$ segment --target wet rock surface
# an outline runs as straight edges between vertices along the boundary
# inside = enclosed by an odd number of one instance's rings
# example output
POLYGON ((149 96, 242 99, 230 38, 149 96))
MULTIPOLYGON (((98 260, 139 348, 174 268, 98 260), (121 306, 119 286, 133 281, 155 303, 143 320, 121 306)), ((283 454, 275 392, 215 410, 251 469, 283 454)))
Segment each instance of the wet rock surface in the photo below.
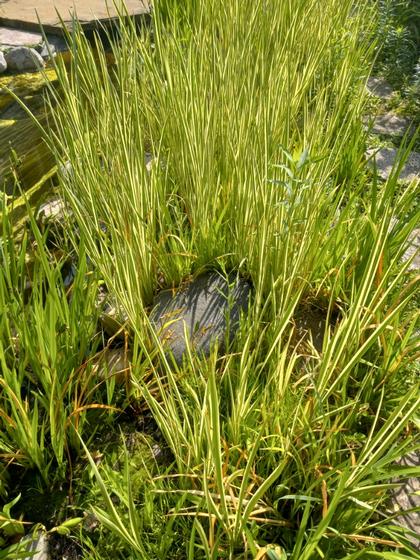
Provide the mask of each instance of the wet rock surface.
MULTIPOLYGON (((375 161, 377 174, 384 180, 387 180, 391 175, 398 156, 398 150, 394 148, 381 148, 378 150, 372 148, 367 150, 366 155, 369 160, 369 164, 373 169, 375 161)), ((400 172, 399 177, 400 180, 409 181, 420 179, 420 153, 412 152, 407 159, 406 162, 400 172)))
POLYGON ((9 70, 20 72, 27 72, 39 70, 45 66, 45 62, 38 52, 35 49, 27 47, 15 47, 6 52, 5 59, 9 70))
POLYGON ((174 290, 164 290, 156 296, 150 318, 158 333, 159 338, 179 365, 189 344, 192 350, 207 356, 209 355, 212 345, 217 342, 221 351, 226 350, 226 341, 232 341, 238 329, 240 314, 248 309, 251 292, 251 286, 249 282, 235 276, 225 278, 216 273, 200 275, 192 281, 174 290))

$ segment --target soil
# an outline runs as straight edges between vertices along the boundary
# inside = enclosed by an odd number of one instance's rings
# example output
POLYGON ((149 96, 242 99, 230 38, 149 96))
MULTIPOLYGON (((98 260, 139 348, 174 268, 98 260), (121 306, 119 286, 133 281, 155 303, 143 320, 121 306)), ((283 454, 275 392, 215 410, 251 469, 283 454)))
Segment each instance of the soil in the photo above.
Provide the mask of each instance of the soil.
POLYGON ((50 560, 81 560, 83 557, 83 553, 82 549, 78 543, 74 540, 65 536, 57 534, 51 534, 48 540, 49 548, 49 552, 50 560))
MULTIPOLYGON (((323 306, 310 303, 299 307, 293 319, 296 331, 294 336, 295 342, 298 346, 299 352, 306 356, 311 353, 311 345, 318 353, 322 352, 324 336, 327 323, 327 309, 323 306)), ((334 312, 329 325, 332 330, 338 319, 338 313, 334 312)))

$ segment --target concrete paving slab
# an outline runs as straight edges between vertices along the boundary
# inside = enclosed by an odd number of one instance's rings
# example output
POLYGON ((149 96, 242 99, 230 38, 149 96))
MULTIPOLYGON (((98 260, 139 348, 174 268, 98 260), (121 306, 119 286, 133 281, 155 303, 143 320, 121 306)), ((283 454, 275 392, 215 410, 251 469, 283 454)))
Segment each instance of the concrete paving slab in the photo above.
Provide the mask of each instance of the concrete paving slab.
MULTIPOLYGON (((369 159, 369 164, 372 168, 376 161, 376 169, 377 173, 383 180, 387 180, 391 174, 397 158, 398 150, 394 148, 380 148, 379 150, 375 149, 368 149, 365 156, 369 159)), ((420 180, 420 153, 412 152, 407 159, 405 164, 400 172, 399 179, 405 181, 411 181, 416 179, 420 180)))
POLYGON ((391 113, 380 115, 375 118, 371 131, 376 134, 394 136, 399 137, 403 136, 411 127, 414 132, 414 128, 412 125, 412 121, 407 117, 401 116, 391 113))
MULTIPOLYGON (((94 27, 99 23, 105 24, 114 18, 118 17, 118 11, 115 7, 113 1, 101 0, 41 0, 0 0, 0 26, 15 27, 21 29, 38 31, 40 21, 46 31, 60 33, 61 24, 60 15, 66 27, 72 28, 72 17, 77 16, 82 26, 86 29, 94 27)), ((149 0, 117 0, 116 5, 122 8, 125 4, 127 11, 127 15, 135 17, 149 14, 151 9, 149 0)))
POLYGON ((366 87, 370 94, 385 100, 389 99, 393 96, 394 92, 391 86, 384 78, 378 77, 370 77, 367 82, 366 87))
MULTIPOLYGON (((420 507, 420 477, 411 477, 401 484, 400 488, 394 490, 391 499, 391 511, 394 513, 398 512, 401 514, 395 519, 398 524, 408 529, 418 537, 409 537, 417 550, 420 550, 420 514, 414 509, 420 507)), ((401 458, 397 463, 402 467, 418 467, 420 472, 420 452, 413 452, 401 458)))

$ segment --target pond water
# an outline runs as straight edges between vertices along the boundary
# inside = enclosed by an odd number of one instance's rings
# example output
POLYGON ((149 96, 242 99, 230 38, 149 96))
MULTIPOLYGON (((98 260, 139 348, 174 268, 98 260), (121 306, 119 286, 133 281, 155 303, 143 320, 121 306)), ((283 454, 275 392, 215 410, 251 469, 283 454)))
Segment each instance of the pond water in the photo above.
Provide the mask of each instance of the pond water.
POLYGON ((41 133, 31 118, 7 90, 10 90, 22 100, 39 119, 41 123, 45 123, 46 116, 44 106, 44 94, 46 80, 55 81, 56 77, 55 71, 51 68, 47 68, 44 72, 1 76, 0 81, 0 188, 10 195, 18 182, 23 190, 27 191, 43 178, 54 165, 54 161, 41 137, 41 133))

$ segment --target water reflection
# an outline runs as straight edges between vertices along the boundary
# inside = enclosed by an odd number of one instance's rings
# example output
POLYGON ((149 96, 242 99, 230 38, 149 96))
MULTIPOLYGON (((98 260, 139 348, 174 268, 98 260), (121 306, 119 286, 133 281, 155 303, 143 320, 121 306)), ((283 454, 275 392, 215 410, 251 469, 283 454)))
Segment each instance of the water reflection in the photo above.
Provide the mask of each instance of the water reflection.
POLYGON ((45 80, 56 81, 56 75, 52 68, 48 68, 42 73, 33 73, 14 75, 8 75, 0 77, 0 187, 11 195, 15 185, 18 181, 22 189, 27 190, 42 178, 54 164, 53 157, 42 140, 40 131, 23 108, 16 102, 6 89, 8 88, 24 102, 43 124, 46 120, 43 93, 45 89, 45 80))

